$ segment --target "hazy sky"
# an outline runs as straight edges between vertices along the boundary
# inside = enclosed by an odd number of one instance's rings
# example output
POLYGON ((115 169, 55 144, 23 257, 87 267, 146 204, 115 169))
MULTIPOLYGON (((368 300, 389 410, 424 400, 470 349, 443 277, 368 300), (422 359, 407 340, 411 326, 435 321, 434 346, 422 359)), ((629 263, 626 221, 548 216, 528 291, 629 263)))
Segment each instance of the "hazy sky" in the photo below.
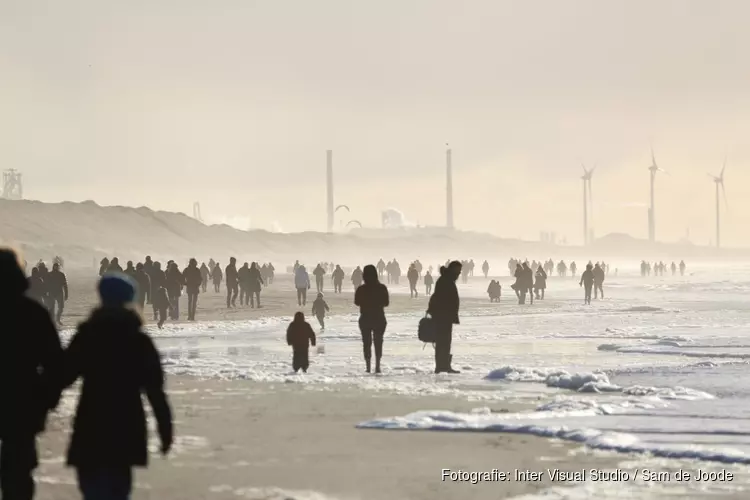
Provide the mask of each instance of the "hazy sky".
POLYGON ((353 217, 368 225, 379 225, 381 208, 398 207, 413 221, 432 226, 445 223, 444 148, 448 141, 454 152, 456 226, 514 237, 537 238, 540 230, 555 229, 574 243, 582 240, 581 162, 600 165, 593 179, 596 233, 625 232, 644 238, 647 233, 649 143, 653 141, 658 163, 672 174, 657 179, 658 238, 676 241, 689 227, 693 242, 708 243, 714 236, 714 186, 705 173, 718 171, 726 153, 730 212, 724 216, 724 243, 750 246, 750 85, 749 31, 750 5, 746 0, 547 0, 374 0, 127 0, 0 0, 0 166, 22 170, 28 197, 47 201, 92 199, 102 204, 142 205, 190 213, 193 201, 201 201, 204 219, 250 221, 256 227, 289 231, 325 229, 325 149, 334 149, 336 202, 350 205, 353 217))

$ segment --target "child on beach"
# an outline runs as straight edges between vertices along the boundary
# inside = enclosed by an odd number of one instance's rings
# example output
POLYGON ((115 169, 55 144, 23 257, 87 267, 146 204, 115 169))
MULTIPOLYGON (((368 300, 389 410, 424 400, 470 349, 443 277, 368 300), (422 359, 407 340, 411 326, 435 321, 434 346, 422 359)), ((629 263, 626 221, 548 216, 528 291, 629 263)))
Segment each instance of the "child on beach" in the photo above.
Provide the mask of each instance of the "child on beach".
POLYGON ((155 292, 152 298, 153 305, 159 315, 158 328, 162 329, 163 325, 167 318, 167 312, 171 309, 171 305, 165 286, 160 286, 155 292))
POLYGON ((293 369, 295 373, 301 369, 306 373, 309 366, 309 355, 308 351, 310 344, 315 347, 316 343, 316 337, 312 328, 305 320, 304 313, 298 311, 294 317, 287 330, 287 344, 293 347, 293 369))
POLYGON ((312 315, 316 316, 322 329, 325 329, 325 320, 326 312, 330 311, 329 305, 325 302, 323 293, 318 293, 317 297, 312 306, 312 315))

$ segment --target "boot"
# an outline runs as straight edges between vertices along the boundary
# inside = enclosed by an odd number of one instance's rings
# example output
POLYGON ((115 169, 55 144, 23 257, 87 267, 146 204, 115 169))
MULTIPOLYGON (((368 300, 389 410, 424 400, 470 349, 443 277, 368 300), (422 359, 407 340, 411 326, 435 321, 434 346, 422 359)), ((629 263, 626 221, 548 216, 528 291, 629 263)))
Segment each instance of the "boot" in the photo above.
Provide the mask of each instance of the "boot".
POLYGON ((377 374, 383 373, 381 372, 380 361, 380 357, 376 358, 375 371, 376 375, 377 374))
POLYGON ((365 359, 366 363, 366 371, 367 373, 371 373, 371 360, 369 359, 365 359))
POLYGON ((458 374, 461 372, 457 370, 456 370, 451 367, 452 361, 453 356, 451 355, 450 354, 449 359, 447 366, 445 370, 447 373, 454 374, 458 374))

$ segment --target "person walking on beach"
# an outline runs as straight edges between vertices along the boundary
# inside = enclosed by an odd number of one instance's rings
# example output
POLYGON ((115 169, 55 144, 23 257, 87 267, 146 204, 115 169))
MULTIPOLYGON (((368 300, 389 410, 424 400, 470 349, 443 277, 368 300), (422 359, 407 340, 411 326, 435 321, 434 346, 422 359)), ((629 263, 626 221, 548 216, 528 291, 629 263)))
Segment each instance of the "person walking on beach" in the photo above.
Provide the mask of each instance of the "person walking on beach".
POLYGON ((294 321, 288 326, 287 333, 287 344, 293 347, 293 358, 292 363, 294 372, 297 373, 300 369, 306 373, 309 366, 309 345, 316 346, 316 337, 312 328, 305 320, 304 313, 298 311, 294 317, 294 321))
POLYGON ((145 269, 145 265, 139 262, 136 266, 136 273, 134 277, 138 285, 137 296, 137 303, 141 311, 143 311, 146 304, 147 303, 151 304, 151 280, 145 269))
POLYGON ((163 285, 159 285, 153 292, 152 303, 156 315, 155 319, 158 319, 157 327, 161 330, 168 317, 168 313, 170 313, 171 305, 166 289, 163 285))
POLYGON ((107 271, 109 267, 110 263, 109 259, 105 256, 100 262, 99 275, 100 277, 104 275, 107 271))
POLYGON ((534 277, 532 269, 530 267, 528 262, 524 262, 522 266, 522 274, 521 295, 522 303, 525 303, 526 296, 529 295, 530 305, 533 305, 534 299, 533 289, 534 283, 534 277))
POLYGON ((201 265, 200 270, 202 280, 201 285, 201 292, 206 293, 211 272, 209 270, 204 261, 201 265))
POLYGON ((353 286, 355 290, 361 285, 363 281, 362 272, 360 266, 357 266, 353 272, 352 271, 351 279, 353 286))
POLYGON ((37 301, 25 295, 29 285, 15 253, 9 250, 0 250, 0 314, 4 320, 0 340, 0 393, 2 397, 0 412, 0 497, 9 500, 30 500, 34 497, 35 485, 32 473, 38 465, 36 438, 44 429, 48 412, 56 407, 59 397, 57 386, 63 363, 63 350, 55 327, 47 309, 37 301))
MULTIPOLYGON (((165 272, 161 268, 161 263, 157 261, 154 262, 151 274, 151 284, 152 294, 156 295, 156 291, 163 287, 166 291, 166 276, 165 272)), ((153 319, 156 320, 158 316, 158 309, 152 298, 153 314, 153 319)))
POLYGON ((169 453, 173 439, 172 413, 164 387, 164 375, 159 354, 151 338, 142 331, 142 322, 137 313, 128 307, 135 298, 135 284, 130 278, 120 275, 104 275, 98 286, 101 304, 77 330, 65 352, 61 389, 69 387, 79 378, 83 379, 67 456, 67 464, 76 469, 79 488, 85 500, 104 499, 130 499, 132 484, 132 468, 148 466, 147 425, 141 394, 145 394, 153 410, 161 443, 161 452, 165 456, 169 453))
POLYGON ((418 297, 417 285, 418 277, 419 279, 419 274, 414 264, 412 264, 409 268, 407 272, 407 279, 409 283, 410 289, 410 297, 414 298, 418 297))
POLYGON ((195 258, 191 258, 187 267, 184 272, 184 279, 188 300, 188 321, 195 321, 198 301, 198 296, 200 292, 200 288, 204 282, 201 271, 197 266, 197 261, 195 258))
POLYGON ((684 276, 686 268, 686 265, 684 261, 685 260, 681 261, 679 265, 680 273, 681 276, 684 276))
POLYGON ((318 293, 323 292, 324 284, 324 277, 326 273, 325 269, 319 263, 315 269, 314 268, 313 274, 315 277, 316 284, 316 288, 318 293))
POLYGON ((317 297, 312 306, 312 314, 317 318, 322 330, 325 329, 325 319, 326 313, 331 310, 328 305, 324 299, 323 293, 318 293, 317 297))
POLYGON ((212 271, 211 277, 214 287, 215 293, 220 293, 220 287, 223 280, 223 274, 221 269, 220 264, 217 263, 212 271))
POLYGON ((384 309, 389 306, 389 295, 387 287, 379 282, 377 270, 374 265, 367 265, 363 270, 364 284, 356 289, 354 304, 360 308, 359 328, 361 332, 363 347, 363 351, 367 373, 371 373, 371 360, 373 343, 375 352, 375 373, 382 373, 380 364, 383 350, 383 339, 387 324, 384 309))
POLYGON ((342 287, 345 276, 345 272, 343 270, 340 265, 336 265, 336 267, 333 272, 332 276, 334 287, 334 293, 338 293, 338 294, 342 293, 342 287))
POLYGON ((491 302, 500 302, 501 296, 501 286, 499 282, 495 280, 491 280, 491 281, 488 287, 487 292, 491 302))
POLYGON ((488 263, 487 260, 485 260, 482 266, 482 271, 485 278, 485 280, 488 276, 489 270, 490 268, 488 263))
POLYGON ((171 262, 166 273, 167 290, 171 304, 172 320, 179 320, 179 301, 182 293, 182 289, 185 283, 183 275, 179 270, 178 266, 175 262, 171 262))
POLYGON ((586 270, 582 274, 579 286, 584 286, 585 292, 585 304, 590 305, 591 303, 592 288, 593 288, 595 278, 593 271, 593 267, 590 263, 586 266, 586 270))
POLYGON ((423 281, 425 286, 426 295, 427 297, 431 296, 433 284, 434 284, 434 280, 430 270, 428 270, 425 276, 423 281))
POLYGON ((448 373, 455 374, 460 372, 452 368, 452 356, 451 352, 452 340, 452 330, 454 324, 459 324, 459 310, 460 302, 456 282, 461 275, 462 267, 460 262, 454 261, 446 267, 441 267, 440 274, 435 286, 435 291, 430 300, 427 313, 433 318, 435 329, 435 373, 448 373))
POLYGON ((387 266, 386 265, 382 258, 378 261, 377 266, 377 272, 380 279, 382 279, 384 275, 387 266))
POLYGON ((598 299, 600 294, 601 299, 604 299, 603 284, 605 279, 605 275, 604 271, 601 266, 597 263, 594 267, 593 271, 594 279, 594 299, 598 299))
POLYGON ((253 262, 249 271, 248 282, 248 292, 250 299, 250 307, 254 309, 257 303, 257 308, 261 308, 260 296, 264 282, 263 278, 256 262, 253 262))
POLYGON ((238 272, 236 266, 236 257, 230 257, 230 264, 226 267, 224 277, 226 282, 227 294, 227 309, 236 307, 236 302, 239 290, 238 289, 238 272))
POLYGON ((544 300, 547 280, 548 278, 547 274, 543 268, 543 266, 539 266, 536 273, 534 287, 535 294, 537 299, 544 300))
POLYGON ((65 274, 60 269, 60 263, 53 263, 53 269, 47 276, 45 280, 48 295, 48 299, 50 312, 58 325, 62 325, 62 315, 64 310, 64 306, 69 296, 67 279, 65 274), (55 308, 57 310, 55 315, 55 308))
POLYGON ((295 272, 294 278, 297 295, 298 304, 300 307, 306 305, 306 300, 307 292, 311 287, 309 276, 304 265, 300 265, 295 272))
POLYGON ((574 260, 570 265, 570 269, 572 277, 574 278, 576 277, 577 269, 577 265, 574 260))

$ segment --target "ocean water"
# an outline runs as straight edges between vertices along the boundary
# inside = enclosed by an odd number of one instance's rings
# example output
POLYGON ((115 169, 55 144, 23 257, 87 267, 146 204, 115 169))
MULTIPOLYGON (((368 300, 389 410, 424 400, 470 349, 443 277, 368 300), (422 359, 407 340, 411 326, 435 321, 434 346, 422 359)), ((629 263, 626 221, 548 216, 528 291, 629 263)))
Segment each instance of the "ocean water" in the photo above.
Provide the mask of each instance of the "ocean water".
MULTIPOLYGON (((589 452, 617 452, 637 464, 655 460, 660 467, 734 471, 733 481, 690 482, 677 485, 627 484, 633 498, 740 494, 750 488, 750 388, 747 384, 750 356, 750 267, 692 269, 690 276, 641 277, 633 275, 609 276, 605 285, 606 298, 585 307, 582 292, 575 279, 550 279, 546 300, 531 306, 519 306, 506 290, 511 278, 502 278, 504 296, 501 304, 487 304, 463 311, 454 333, 454 366, 463 371, 459 376, 433 375, 433 347, 421 344, 415 336, 419 314, 389 314, 382 376, 365 374, 355 314, 329 318, 327 329, 318 336, 325 352, 312 351, 309 374, 291 374, 291 352, 285 344, 286 318, 268 318, 258 321, 172 325, 155 335, 169 373, 209 377, 306 384, 321 391, 339 384, 355 385, 365 391, 386 391, 412 395, 448 394, 478 402, 475 412, 458 414, 430 408, 410 415, 399 415, 351 425, 389 430, 526 433, 581 443, 589 452), (531 403, 534 409, 519 414, 494 413, 490 407, 502 401, 531 403)), ((605 486, 588 484, 547 491, 550 498, 602 498, 605 486)), ((477 279, 458 288, 463 297, 485 297, 486 281, 477 279)), ((404 287, 391 293, 408 293, 404 287)))

